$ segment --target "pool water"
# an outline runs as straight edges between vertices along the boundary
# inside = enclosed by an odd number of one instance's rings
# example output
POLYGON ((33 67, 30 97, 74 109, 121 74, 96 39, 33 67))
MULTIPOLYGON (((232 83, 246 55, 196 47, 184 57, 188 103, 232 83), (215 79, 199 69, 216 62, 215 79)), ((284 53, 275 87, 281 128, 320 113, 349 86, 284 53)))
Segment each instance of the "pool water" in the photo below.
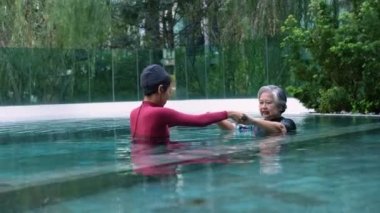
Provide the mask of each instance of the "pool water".
POLYGON ((328 116, 311 115, 290 117, 296 121, 298 128, 297 134, 283 137, 254 137, 250 135, 228 134, 222 132, 213 125, 206 128, 172 128, 172 140, 178 142, 172 147, 135 147, 130 144, 128 120, 122 119, 80 120, 44 121, 45 122, 4 124, 0 125, 0 183, 0 209, 11 212, 27 211, 34 212, 359 212, 377 212, 380 207, 380 164, 380 121, 379 117, 341 116, 328 116))

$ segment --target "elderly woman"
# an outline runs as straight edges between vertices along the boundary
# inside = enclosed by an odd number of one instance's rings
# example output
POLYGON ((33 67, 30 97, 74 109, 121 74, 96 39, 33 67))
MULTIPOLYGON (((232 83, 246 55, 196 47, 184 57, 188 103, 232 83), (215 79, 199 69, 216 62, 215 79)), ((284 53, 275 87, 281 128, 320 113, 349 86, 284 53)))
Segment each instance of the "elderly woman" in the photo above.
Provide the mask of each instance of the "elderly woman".
POLYGON ((283 117, 282 114, 286 110, 287 106, 286 104, 287 100, 286 94, 280 87, 273 85, 268 85, 260 88, 258 92, 259 106, 259 110, 261 115, 263 119, 254 118, 244 115, 240 118, 239 125, 235 125, 227 120, 220 121, 218 124, 221 129, 229 130, 233 130, 237 129, 239 132, 252 131, 257 135, 277 134, 290 132, 296 130, 296 126, 293 120, 283 117))

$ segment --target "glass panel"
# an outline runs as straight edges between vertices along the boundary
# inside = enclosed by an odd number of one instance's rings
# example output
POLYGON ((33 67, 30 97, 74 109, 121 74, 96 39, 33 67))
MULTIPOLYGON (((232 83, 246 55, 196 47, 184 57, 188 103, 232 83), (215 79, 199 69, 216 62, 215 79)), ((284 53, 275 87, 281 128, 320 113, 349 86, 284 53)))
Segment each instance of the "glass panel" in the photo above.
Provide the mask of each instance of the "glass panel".
POLYGON ((171 98, 175 99, 224 98, 255 97, 260 86, 267 84, 276 84, 283 87, 294 84, 289 72, 282 58, 283 51, 279 47, 280 38, 245 40, 238 44, 233 43, 222 46, 213 46, 181 47, 174 50, 174 63, 167 64, 163 57, 163 49, 142 49, 138 50, 116 49, 76 49, 0 48, 0 58, 5 62, 0 65, 1 96, 0 105, 47 104, 99 102, 126 101, 141 100, 143 96, 139 83, 139 77, 144 67, 152 63, 164 64, 165 68, 174 78, 176 90, 171 98))
POLYGON ((138 66, 138 51, 132 50, 124 50, 120 49, 118 50, 113 50, 113 63, 115 78, 115 91, 116 101, 138 100, 140 96, 139 81, 139 74, 140 72, 138 66))

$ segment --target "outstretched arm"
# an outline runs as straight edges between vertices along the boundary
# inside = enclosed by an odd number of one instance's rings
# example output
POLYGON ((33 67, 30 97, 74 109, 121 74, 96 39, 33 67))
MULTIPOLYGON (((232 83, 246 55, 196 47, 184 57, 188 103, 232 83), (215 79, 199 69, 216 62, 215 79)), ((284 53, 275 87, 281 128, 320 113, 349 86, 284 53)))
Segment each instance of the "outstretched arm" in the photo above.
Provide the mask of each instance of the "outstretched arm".
MULTIPOLYGON (((220 129, 225 130, 234 130, 236 126, 235 123, 233 123, 227 119, 220 121, 216 124, 218 125, 220 129)), ((241 119, 245 117, 243 116, 247 116, 243 113, 234 111, 228 111, 228 117, 232 119, 236 122, 241 122, 241 119)))
POLYGON ((249 116, 245 115, 243 115, 239 122, 240 123, 244 124, 249 125, 249 124, 257 126, 263 129, 269 134, 281 134, 279 133, 285 134, 287 131, 285 127, 282 123, 273 121, 269 121, 261 119, 253 118, 249 116))
POLYGON ((226 119, 221 121, 220 121, 216 124, 218 125, 220 129, 225 130, 234 130, 235 127, 234 123, 230 122, 230 121, 226 119))
POLYGON ((187 114, 183 113, 170 109, 166 108, 165 110, 164 108, 165 114, 163 117, 165 123, 170 126, 204 126, 219 122, 228 118, 231 118, 235 120, 240 118, 240 117, 244 114, 239 112, 233 111, 228 111, 214 112, 195 115, 187 114))

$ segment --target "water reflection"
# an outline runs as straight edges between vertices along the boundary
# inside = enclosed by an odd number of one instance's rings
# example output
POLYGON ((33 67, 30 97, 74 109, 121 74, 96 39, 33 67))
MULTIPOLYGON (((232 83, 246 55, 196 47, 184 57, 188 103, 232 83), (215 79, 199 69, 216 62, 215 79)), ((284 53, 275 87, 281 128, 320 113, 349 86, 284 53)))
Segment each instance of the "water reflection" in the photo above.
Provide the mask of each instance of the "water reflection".
POLYGON ((171 176, 183 173, 184 166, 193 165, 203 165, 213 163, 221 164, 236 163, 255 163, 254 159, 258 157, 260 174, 272 175, 282 173, 281 159, 280 154, 282 143, 286 138, 286 136, 272 136, 261 138, 255 138, 244 141, 233 141, 229 143, 219 144, 215 144, 211 146, 204 146, 197 144, 186 142, 169 142, 158 144, 154 142, 147 142, 141 143, 133 141, 131 144, 131 159, 133 171, 138 174, 145 176, 171 176))
POLYGON ((132 167, 135 173, 146 176, 167 176, 181 174, 181 166, 186 165, 197 164, 220 163, 227 163, 229 162, 227 157, 223 155, 219 155, 208 149, 203 149, 198 146, 194 146, 189 143, 173 142, 169 141, 165 143, 158 144, 153 141, 141 143, 132 140, 131 147, 131 155, 132 167))
POLYGON ((282 172, 281 159, 280 154, 283 143, 288 139, 289 135, 263 136, 256 136, 252 133, 246 134, 240 134, 230 133, 224 135, 224 140, 228 140, 239 138, 247 140, 244 145, 240 144, 237 144, 236 154, 231 155, 231 163, 252 163, 258 158, 260 169, 260 174, 272 175, 277 174, 282 172))
POLYGON ((259 145, 260 167, 260 173, 262 174, 266 174, 270 175, 277 174, 282 172, 282 168, 280 160, 281 142, 285 138, 281 136, 272 136, 274 137, 269 137, 262 140, 259 145))

